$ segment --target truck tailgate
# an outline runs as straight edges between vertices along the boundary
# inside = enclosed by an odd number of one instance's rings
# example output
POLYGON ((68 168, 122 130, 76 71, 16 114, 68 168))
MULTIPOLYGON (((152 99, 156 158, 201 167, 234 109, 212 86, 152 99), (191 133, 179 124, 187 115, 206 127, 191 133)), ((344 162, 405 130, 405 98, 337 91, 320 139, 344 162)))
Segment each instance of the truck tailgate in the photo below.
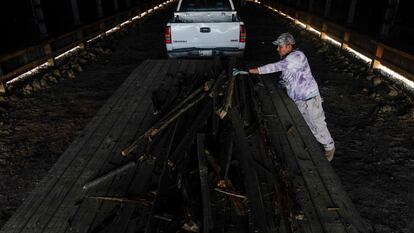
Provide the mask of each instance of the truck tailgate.
POLYGON ((172 48, 173 50, 185 48, 199 48, 201 44, 203 48, 239 48, 240 22, 213 22, 211 23, 171 23, 171 32, 172 48))

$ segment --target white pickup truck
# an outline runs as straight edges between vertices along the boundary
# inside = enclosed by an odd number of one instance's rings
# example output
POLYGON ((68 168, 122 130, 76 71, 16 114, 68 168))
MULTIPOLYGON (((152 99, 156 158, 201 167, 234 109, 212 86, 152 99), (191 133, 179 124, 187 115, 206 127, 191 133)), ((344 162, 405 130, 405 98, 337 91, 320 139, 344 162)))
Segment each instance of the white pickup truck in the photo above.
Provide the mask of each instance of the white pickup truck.
POLYGON ((245 48, 246 38, 246 29, 244 24, 238 16, 232 0, 180 0, 173 17, 168 23, 165 29, 165 39, 168 56, 174 58, 174 57, 227 56, 239 56, 243 54, 245 48))

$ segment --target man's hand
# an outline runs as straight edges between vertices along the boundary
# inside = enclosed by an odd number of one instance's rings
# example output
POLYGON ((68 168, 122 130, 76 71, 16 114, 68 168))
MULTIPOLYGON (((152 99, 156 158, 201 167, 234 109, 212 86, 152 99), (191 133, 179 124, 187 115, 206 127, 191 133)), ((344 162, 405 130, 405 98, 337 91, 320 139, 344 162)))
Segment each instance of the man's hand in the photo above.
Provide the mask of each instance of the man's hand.
POLYGON ((280 88, 286 88, 286 81, 282 80, 284 79, 280 79, 276 82, 279 83, 276 85, 280 88))
POLYGON ((259 74, 259 70, 256 68, 250 68, 249 71, 249 73, 254 74, 259 74))
POLYGON ((241 70, 239 70, 235 68, 233 68, 232 76, 233 75, 234 76, 241 75, 245 75, 249 74, 249 72, 241 70))

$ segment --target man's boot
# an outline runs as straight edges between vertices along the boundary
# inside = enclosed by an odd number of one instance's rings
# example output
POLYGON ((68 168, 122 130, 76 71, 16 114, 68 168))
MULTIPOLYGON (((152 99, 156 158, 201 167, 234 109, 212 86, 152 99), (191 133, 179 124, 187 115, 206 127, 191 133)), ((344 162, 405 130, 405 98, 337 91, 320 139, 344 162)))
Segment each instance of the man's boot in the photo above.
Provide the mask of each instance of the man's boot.
POLYGON ((329 162, 332 161, 333 157, 334 157, 335 147, 333 149, 325 151, 325 156, 326 158, 329 162))

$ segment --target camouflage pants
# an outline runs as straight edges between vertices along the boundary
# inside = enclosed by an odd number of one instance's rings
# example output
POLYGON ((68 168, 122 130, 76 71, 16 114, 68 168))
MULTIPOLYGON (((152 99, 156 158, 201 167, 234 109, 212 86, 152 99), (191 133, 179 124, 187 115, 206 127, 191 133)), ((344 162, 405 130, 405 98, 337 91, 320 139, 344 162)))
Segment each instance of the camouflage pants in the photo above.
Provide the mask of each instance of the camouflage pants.
POLYGON ((295 102, 299 109, 308 126, 318 142, 322 144, 325 150, 328 151, 334 149, 334 142, 328 129, 325 120, 325 115, 322 106, 322 99, 319 95, 315 97, 306 101, 299 101, 295 102))

